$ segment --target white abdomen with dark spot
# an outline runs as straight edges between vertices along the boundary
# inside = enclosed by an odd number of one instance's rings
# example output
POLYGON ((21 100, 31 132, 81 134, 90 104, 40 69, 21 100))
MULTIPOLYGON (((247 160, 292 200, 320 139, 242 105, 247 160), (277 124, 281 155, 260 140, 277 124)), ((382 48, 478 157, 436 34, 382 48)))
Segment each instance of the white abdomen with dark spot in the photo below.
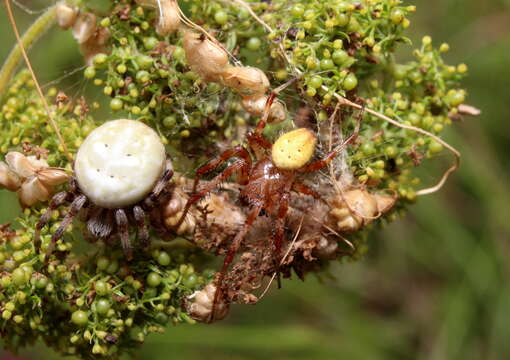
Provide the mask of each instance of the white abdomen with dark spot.
POLYGON ((89 134, 79 149, 74 166, 75 174, 79 186, 82 192, 96 205, 107 208, 119 208, 131 205, 143 199, 152 189, 164 171, 166 155, 164 147, 157 133, 147 125, 137 121, 122 119, 107 122, 94 130, 89 134))

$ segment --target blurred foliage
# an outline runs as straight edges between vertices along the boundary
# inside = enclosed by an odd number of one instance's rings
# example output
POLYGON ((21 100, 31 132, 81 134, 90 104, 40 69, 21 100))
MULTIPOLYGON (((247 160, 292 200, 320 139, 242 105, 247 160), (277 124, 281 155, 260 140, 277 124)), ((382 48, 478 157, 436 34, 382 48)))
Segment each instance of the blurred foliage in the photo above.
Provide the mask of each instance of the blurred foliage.
MULTIPOLYGON (((463 152, 463 163, 460 170, 440 193, 422 199, 405 218, 394 223, 371 238, 371 250, 365 259, 355 264, 336 265, 320 280, 284 282, 284 289, 273 291, 255 307, 235 307, 228 320, 214 326, 200 325, 169 328, 166 335, 151 337, 136 358, 167 359, 170 354, 187 359, 200 359, 206 354, 209 359, 321 359, 340 358, 365 359, 509 359, 510 343, 507 339, 510 329, 510 318, 507 313, 510 308, 510 268, 505 257, 510 253, 510 224, 507 207, 510 202, 510 173, 504 164, 509 162, 510 111, 507 86, 510 76, 510 0, 414 0, 419 11, 411 17, 413 32, 409 35, 416 44, 424 33, 430 34, 437 43, 447 41, 453 50, 445 55, 448 62, 469 64, 470 75, 465 83, 471 104, 483 109, 482 115, 456 125, 460 131, 447 133, 444 137, 463 152)), ((81 65, 81 61, 68 33, 52 31, 45 41, 34 47, 31 56, 43 84, 81 65)), ((0 14, 0 30, 3 46, 0 50, 0 58, 4 58, 13 43, 13 37, 2 10, 0 14)), ((84 93, 85 81, 79 75, 67 77, 59 85, 77 95, 84 93)), ((24 355, 27 359, 56 359, 55 355, 42 348, 28 350, 24 355)), ((20 27, 24 28, 34 16, 16 9, 20 27)), ((23 1, 33 10, 44 8, 46 1, 23 1)), ((15 204, 13 195, 1 191, 0 202, 15 204)), ((13 208, 1 207, 0 221, 4 221, 13 208)))

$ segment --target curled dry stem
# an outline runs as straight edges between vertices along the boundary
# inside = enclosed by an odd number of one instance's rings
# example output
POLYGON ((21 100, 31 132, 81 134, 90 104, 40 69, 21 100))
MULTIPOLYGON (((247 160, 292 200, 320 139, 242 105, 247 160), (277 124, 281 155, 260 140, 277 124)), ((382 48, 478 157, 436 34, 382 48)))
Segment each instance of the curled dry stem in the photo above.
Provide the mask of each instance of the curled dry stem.
MULTIPOLYGON (((72 156, 70 153, 58 127, 44 95, 42 91, 25 49, 15 21, 11 6, 10 0, 4 0, 6 6, 8 17, 10 22, 18 44, 18 46, 25 61, 32 78, 33 78, 36 89, 47 114, 49 121, 57 136, 63 148, 65 154, 71 163, 73 160, 72 156)), ((53 7, 48 10, 49 11, 55 12, 55 7, 53 7)))

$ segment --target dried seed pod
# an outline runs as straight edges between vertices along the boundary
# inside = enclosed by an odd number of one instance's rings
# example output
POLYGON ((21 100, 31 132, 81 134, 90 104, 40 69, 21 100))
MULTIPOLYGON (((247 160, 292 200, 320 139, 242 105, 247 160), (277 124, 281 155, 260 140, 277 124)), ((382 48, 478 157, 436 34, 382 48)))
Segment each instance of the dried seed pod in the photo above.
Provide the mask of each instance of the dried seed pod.
POLYGON ((101 53, 108 53, 107 46, 108 41, 111 37, 111 33, 109 29, 104 27, 100 27, 85 43, 80 44, 80 51, 84 57, 86 64, 90 66, 95 55, 101 53))
POLYGON ((165 226, 170 229, 174 231, 179 235, 190 234, 194 232, 196 225, 196 220, 194 211, 189 211, 186 215, 184 222, 180 225, 178 229, 174 229, 181 217, 185 207, 188 197, 180 188, 176 188, 170 201, 169 200, 165 206, 164 204, 162 213, 165 226))
POLYGON ((265 94, 269 88, 270 84, 268 78, 262 70, 255 67, 251 67, 227 66, 222 73, 222 79, 224 85, 231 88, 237 92, 242 96, 246 96, 251 97, 265 94))
POLYGON ((245 215, 239 208, 234 206, 226 194, 216 195, 218 194, 211 194, 206 198, 204 199, 197 205, 201 208, 205 209, 207 212, 207 222, 210 224, 217 224, 226 229, 234 229, 245 223, 245 215))
POLYGON ((37 176, 40 181, 44 185, 49 187, 58 185, 66 182, 69 178, 68 174, 64 170, 52 168, 43 169, 37 172, 37 176))
POLYGON ((166 35, 174 32, 178 30, 180 26, 181 22, 180 15, 179 6, 176 0, 135 0, 140 5, 145 6, 156 7, 159 11, 159 17, 158 22, 156 26, 156 32, 160 35, 166 35))
MULTIPOLYGON (((255 116, 261 117, 264 113, 267 100, 268 100, 268 96, 262 95, 263 96, 244 97, 241 104, 246 111, 255 116)), ((280 101, 276 100, 271 106, 269 113, 268 122, 278 123, 284 121, 286 116, 285 107, 280 101)))
POLYGON ((64 29, 68 29, 70 27, 74 24, 76 20, 78 15, 78 11, 74 8, 70 6, 64 1, 59 1, 56 5, 56 12, 57 22, 60 27, 64 29))
POLYGON ((50 199, 51 195, 51 191, 46 186, 41 183, 37 177, 33 177, 24 182, 18 192, 20 203, 23 207, 29 207, 33 205, 39 201, 45 201, 50 199))
POLYGON ((14 191, 18 190, 21 185, 21 180, 9 167, 6 163, 2 162, 0 162, 0 188, 4 188, 10 190, 10 191, 14 191))
POLYGON ((91 13, 85 12, 80 13, 73 26, 72 31, 74 37, 79 44, 83 44, 93 36, 96 30, 96 24, 97 20, 95 15, 91 13))
POLYGON ((279 169, 292 170, 298 169, 305 165, 312 157, 315 150, 315 146, 317 141, 315 134, 307 128, 300 128, 284 134, 277 139, 273 145, 271 154, 273 162, 279 169))
POLYGON ((328 260, 332 260, 337 257, 338 243, 337 241, 326 237, 321 237, 318 241, 316 246, 313 250, 314 255, 321 259, 328 260))
POLYGON ((222 300, 220 296, 214 310, 214 314, 212 314, 213 310, 213 305, 215 294, 217 288, 215 284, 211 283, 202 288, 202 290, 196 291, 185 299, 184 306, 185 309, 192 318, 200 322, 206 322, 220 320, 224 318, 228 314, 229 306, 226 302, 222 300))
POLYGON ((6 155, 5 159, 11 170, 19 176, 23 178, 27 178, 34 175, 36 170, 44 167, 48 167, 48 164, 43 160, 38 160, 33 157, 27 157, 21 153, 17 152, 10 152, 6 155))
POLYGON ((375 195, 371 194, 365 189, 353 189, 343 193, 343 200, 340 196, 332 202, 332 209, 330 213, 337 229, 342 232, 352 232, 358 230, 363 226, 371 222, 384 213, 389 211, 394 206, 396 199, 388 195, 383 195, 379 194, 375 195))
POLYGON ((205 81, 214 82, 219 82, 221 79, 221 75, 225 67, 228 63, 228 55, 221 47, 201 34, 190 31, 185 31, 183 38, 183 45, 185 52, 187 61, 192 70, 200 75, 205 81))

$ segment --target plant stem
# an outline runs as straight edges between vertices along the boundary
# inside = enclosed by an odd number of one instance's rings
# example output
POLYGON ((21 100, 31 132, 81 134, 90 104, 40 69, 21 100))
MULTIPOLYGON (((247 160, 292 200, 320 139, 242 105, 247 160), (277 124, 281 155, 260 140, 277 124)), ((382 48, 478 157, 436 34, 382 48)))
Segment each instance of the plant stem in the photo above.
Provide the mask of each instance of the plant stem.
MULTIPOLYGON (((55 6, 51 6, 40 16, 35 21, 28 29, 22 37, 22 43, 25 49, 29 48, 32 44, 40 38, 47 30, 53 26, 56 16, 55 6)), ((0 70, 0 101, 5 94, 8 84, 17 68, 19 63, 22 58, 22 52, 18 43, 11 51, 0 70)))

